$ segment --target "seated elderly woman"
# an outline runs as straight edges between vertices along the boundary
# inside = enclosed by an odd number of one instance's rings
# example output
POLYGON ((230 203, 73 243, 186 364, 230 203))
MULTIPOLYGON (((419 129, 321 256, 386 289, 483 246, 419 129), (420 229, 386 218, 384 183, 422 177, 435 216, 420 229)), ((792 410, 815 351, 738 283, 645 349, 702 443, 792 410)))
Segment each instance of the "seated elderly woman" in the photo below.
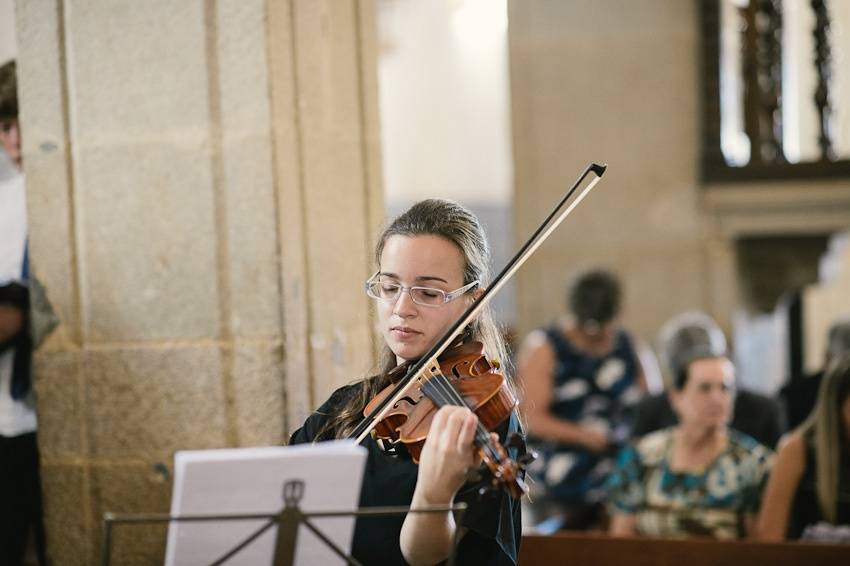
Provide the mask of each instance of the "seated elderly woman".
POLYGON ((709 350, 696 349, 675 376, 669 399, 678 417, 678 425, 651 433, 620 452, 616 468, 609 479, 610 533, 616 536, 644 535, 666 537, 700 536, 721 539, 743 538, 752 532, 761 492, 771 464, 772 452, 751 438, 728 427, 734 396, 734 366, 728 359, 709 350))
MULTIPOLYGON (((664 324, 659 334, 659 343, 663 360, 670 376, 676 376, 696 351, 723 357, 728 352, 725 336, 716 321, 706 314, 698 311, 688 311, 675 316, 664 324)), ((734 398, 730 426, 770 448, 774 448, 785 431, 785 421, 782 407, 777 400, 737 387, 734 398)), ((678 422, 667 394, 663 392, 643 398, 636 408, 635 421, 632 430, 632 438, 638 438, 656 430, 673 426, 678 422)), ((668 390, 673 378, 668 379, 668 390)))
POLYGON ((776 463, 766 489, 763 508, 758 521, 758 538, 771 541, 800 538, 847 542, 841 530, 833 526, 850 525, 850 354, 845 354, 828 369, 821 384, 815 409, 807 421, 784 439, 777 454, 776 463))

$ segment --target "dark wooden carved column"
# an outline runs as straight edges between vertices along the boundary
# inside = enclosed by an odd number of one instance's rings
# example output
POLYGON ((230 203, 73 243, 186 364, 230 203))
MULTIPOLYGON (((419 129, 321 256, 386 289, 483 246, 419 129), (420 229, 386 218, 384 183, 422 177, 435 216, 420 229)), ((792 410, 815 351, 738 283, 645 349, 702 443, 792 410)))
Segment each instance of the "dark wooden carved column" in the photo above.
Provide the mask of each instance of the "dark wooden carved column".
POLYGON ((783 150, 782 89, 782 30, 784 25, 781 0, 750 0, 744 3, 733 0, 699 0, 699 14, 701 30, 702 128, 702 178, 707 183, 733 183, 754 181, 826 178, 850 178, 850 155, 838 155, 832 139, 836 106, 845 101, 830 97, 830 83, 832 76, 832 55, 830 41, 830 22, 826 0, 808 0, 816 18, 813 33, 815 43, 815 57, 812 61, 816 68, 817 86, 809 100, 815 103, 820 120, 820 160, 788 163, 783 150), (721 146, 721 74, 740 73, 743 94, 742 107, 745 131, 752 143, 749 163, 730 165, 724 156, 721 146), (721 69, 722 53, 722 25, 735 26, 731 33, 740 33, 741 53, 735 69, 721 69), (742 6, 735 11, 737 18, 734 22, 724 22, 721 16, 723 2, 730 6, 742 6))
POLYGON ((781 88, 782 70, 781 46, 782 18, 780 0, 753 0, 738 12, 742 18, 742 73, 744 88, 744 126, 751 143, 750 164, 777 163, 785 162, 782 146, 781 88))
POLYGON ((701 72, 703 113, 702 128, 703 139, 702 148, 702 174, 705 179, 714 171, 721 169, 726 166, 721 147, 721 103, 720 80, 720 13, 718 0, 702 0, 700 6, 701 44, 701 52, 702 74, 701 72))
POLYGON ((825 0, 811 0, 811 5, 815 15, 815 26, 813 32, 815 43, 815 65, 817 76, 817 85, 814 96, 814 101, 818 111, 820 129, 818 143, 821 153, 820 157, 821 161, 832 161, 837 158, 833 147, 831 134, 832 124, 832 110, 830 104, 829 87, 831 79, 831 49, 829 41, 830 19, 825 0))

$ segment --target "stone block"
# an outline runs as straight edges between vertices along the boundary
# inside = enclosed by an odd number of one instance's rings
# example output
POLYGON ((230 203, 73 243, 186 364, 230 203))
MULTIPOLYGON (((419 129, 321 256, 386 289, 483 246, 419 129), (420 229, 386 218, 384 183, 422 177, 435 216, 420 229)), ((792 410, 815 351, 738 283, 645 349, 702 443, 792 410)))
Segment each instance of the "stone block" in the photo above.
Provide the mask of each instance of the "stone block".
MULTIPOLYGON (((91 468, 91 497, 95 516, 94 541, 103 540, 102 516, 106 512, 126 514, 147 513, 164 513, 169 511, 172 488, 170 468, 165 469, 157 461, 95 465, 91 468)), ((167 533, 167 524, 123 524, 113 526, 111 552, 112 564, 129 566, 163 564, 167 533)))
POLYGON ((138 143, 131 149, 113 146, 84 150, 79 159, 79 177, 85 187, 79 205, 84 212, 81 260, 82 277, 87 282, 82 296, 87 337, 94 342, 130 340, 183 339, 217 336, 219 325, 216 240, 214 229, 214 212, 209 163, 197 149, 176 147, 161 140, 152 140, 146 144, 138 143))
POLYGON ((284 385, 282 348, 279 342, 237 343, 234 352, 233 377, 235 414, 239 446, 250 446, 278 445, 284 443, 284 385))
POLYGON ((154 0, 142 3, 123 1, 104 4, 96 0, 82 0, 64 11, 66 47, 72 86, 69 94, 71 111, 74 118, 75 141, 81 151, 94 142, 127 147, 155 132, 194 133, 206 138, 209 123, 206 6, 202 3, 174 3, 167 0, 154 0))
POLYGON ((86 414, 91 454, 97 458, 139 457, 182 449, 198 449, 224 446, 226 438, 220 352, 217 346, 154 347, 125 350, 108 350, 87 352, 83 364, 86 392, 86 414))
POLYGON ((91 517, 91 502, 86 488, 85 467, 78 465, 58 464, 54 465, 43 464, 41 469, 42 485, 44 496, 44 519, 47 536, 48 554, 55 566, 86 566, 96 563, 97 552, 100 547, 94 535, 91 517))
POLYGON ((217 4, 217 45, 219 116, 221 139, 221 231, 219 237, 223 242, 227 256, 227 273, 231 332, 235 337, 279 336, 281 331, 276 208, 272 159, 271 116, 265 23, 265 2, 252 0, 248 2, 217 4))
POLYGON ((39 446, 43 461, 86 456, 84 446, 83 413, 80 391, 80 352, 58 352, 36 353, 33 375, 37 401, 39 446))

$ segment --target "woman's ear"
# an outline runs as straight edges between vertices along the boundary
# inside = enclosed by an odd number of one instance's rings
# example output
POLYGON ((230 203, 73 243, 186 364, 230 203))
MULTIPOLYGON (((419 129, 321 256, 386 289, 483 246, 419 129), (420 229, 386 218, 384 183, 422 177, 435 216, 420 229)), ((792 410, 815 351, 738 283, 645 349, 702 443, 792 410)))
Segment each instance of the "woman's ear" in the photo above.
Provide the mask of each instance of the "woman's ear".
POLYGON ((486 291, 486 288, 480 288, 480 287, 475 289, 472 293, 472 297, 473 301, 477 301, 486 291))

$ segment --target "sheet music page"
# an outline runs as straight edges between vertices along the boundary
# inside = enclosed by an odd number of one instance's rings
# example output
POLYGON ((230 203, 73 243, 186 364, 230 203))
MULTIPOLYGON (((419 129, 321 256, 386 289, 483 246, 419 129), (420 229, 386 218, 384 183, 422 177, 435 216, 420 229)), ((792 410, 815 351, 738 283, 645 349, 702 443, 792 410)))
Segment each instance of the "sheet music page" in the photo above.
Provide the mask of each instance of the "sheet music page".
MULTIPOLYGON (((277 513, 283 508, 283 484, 291 480, 302 480, 305 485, 300 507, 303 512, 329 510, 356 510, 368 450, 351 441, 342 440, 329 442, 283 447, 182 451, 175 453, 175 475, 171 515, 211 515, 277 513)), ((263 526, 266 520, 197 522, 172 522, 169 527, 166 566, 208 566, 263 526)), ((321 540, 305 527, 301 525, 297 537, 295 564, 301 566, 321 564, 345 564, 321 540)), ((225 563, 229 566, 254 566, 272 563, 277 529, 274 526, 225 563)), ((346 552, 350 551, 354 525, 354 517, 310 519, 314 525, 346 552)))

